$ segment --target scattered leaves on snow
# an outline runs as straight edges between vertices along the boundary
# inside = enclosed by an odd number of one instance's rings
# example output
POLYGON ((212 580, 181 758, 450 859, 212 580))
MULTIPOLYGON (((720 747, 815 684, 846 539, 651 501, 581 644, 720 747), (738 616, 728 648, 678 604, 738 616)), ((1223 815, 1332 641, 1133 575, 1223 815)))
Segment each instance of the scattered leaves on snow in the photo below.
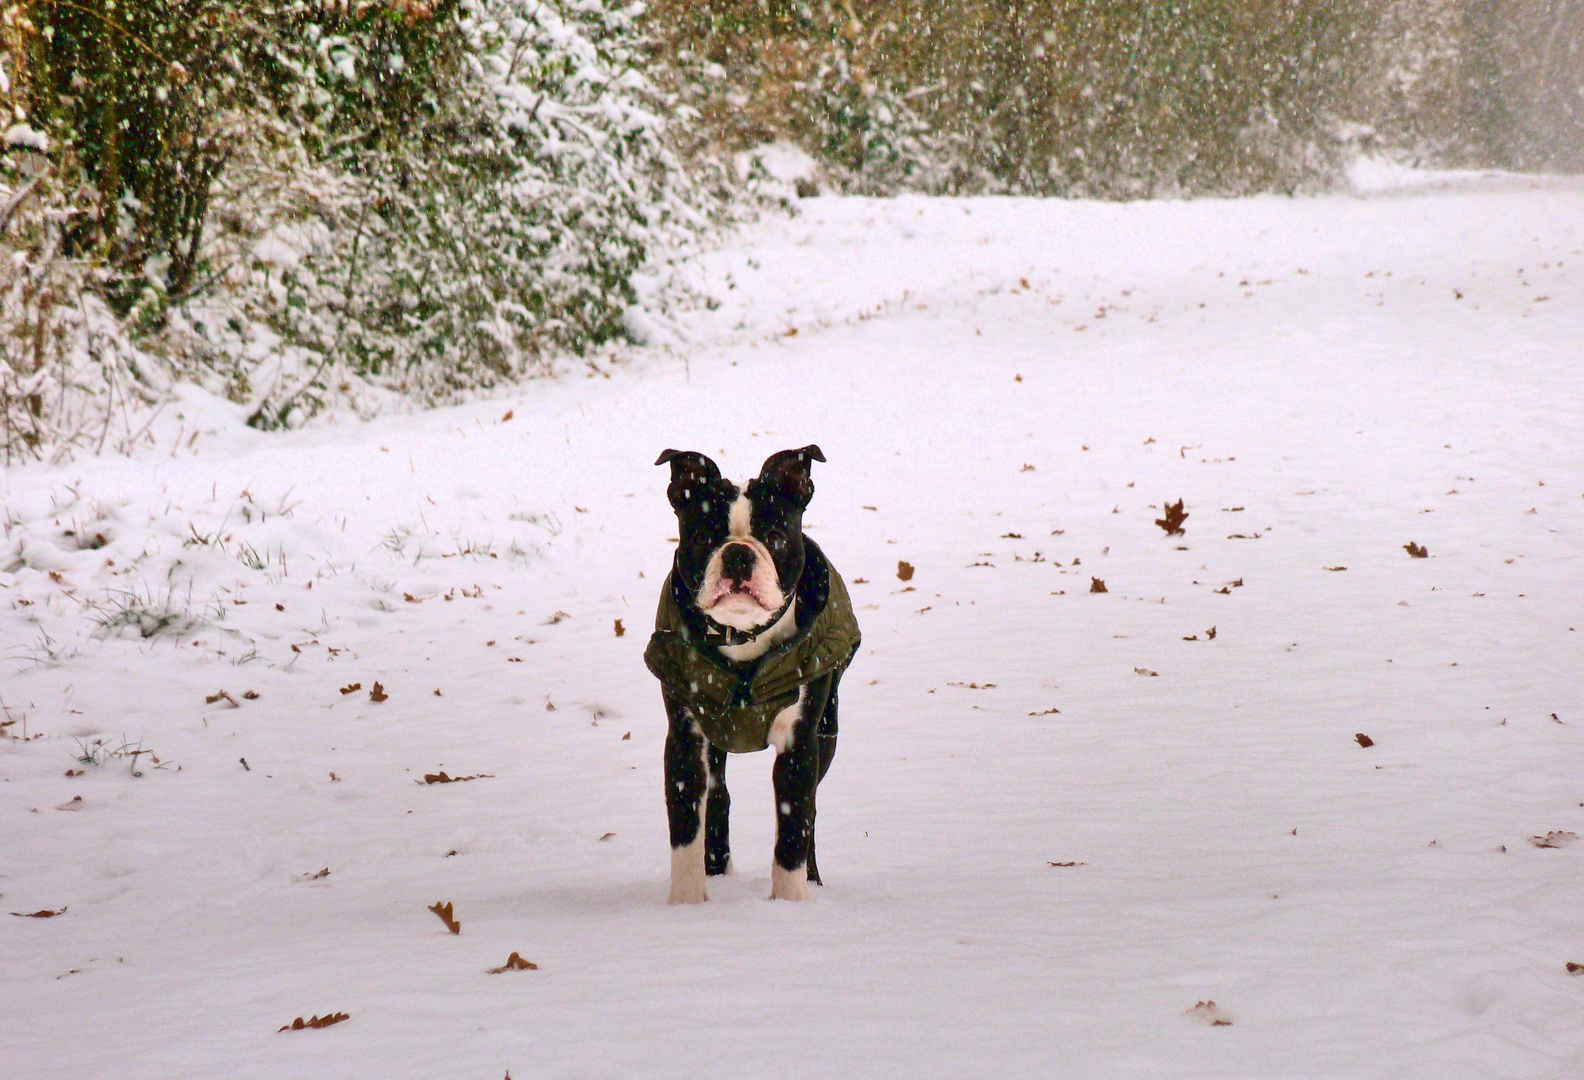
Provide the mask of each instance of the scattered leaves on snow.
POLYGON ((1155 524, 1164 529, 1168 536, 1184 535, 1185 531, 1181 524, 1190 516, 1184 509, 1184 501, 1180 499, 1174 504, 1168 503, 1164 505, 1163 517, 1155 520, 1155 524))
POLYGON ((308 1029, 321 1029, 348 1020, 349 1014, 342 1012, 334 1012, 323 1016, 315 1015, 306 1021, 300 1016, 290 1023, 281 1027, 278 1032, 292 1031, 308 1029))
POLYGON ((1531 836, 1528 841, 1533 845, 1540 848, 1559 848, 1575 842, 1578 838, 1577 834, 1571 831, 1550 831, 1542 836, 1531 836))
POLYGON ((1231 1015, 1212 1000, 1198 1001, 1193 1007, 1185 1010, 1184 1015, 1192 1019, 1210 1026, 1231 1026, 1233 1022, 1231 1015))
POLYGON ((1402 546, 1412 558, 1428 558, 1428 549, 1412 541, 1402 546))
POLYGON ((511 971, 538 970, 538 965, 533 962, 523 959, 518 952, 513 951, 502 966, 488 969, 487 973, 498 974, 511 971))
POLYGON ((1370 747, 1374 745, 1374 740, 1366 734, 1362 733, 1355 733, 1355 739, 1360 746, 1366 748, 1370 747))
POLYGON ((460 935, 461 925, 453 916, 453 904, 449 902, 437 903, 428 907, 428 910, 437 915, 453 935, 460 935))
POLYGON ((903 560, 899 560, 897 570, 897 578, 905 582, 910 580, 914 575, 914 569, 913 565, 903 560))

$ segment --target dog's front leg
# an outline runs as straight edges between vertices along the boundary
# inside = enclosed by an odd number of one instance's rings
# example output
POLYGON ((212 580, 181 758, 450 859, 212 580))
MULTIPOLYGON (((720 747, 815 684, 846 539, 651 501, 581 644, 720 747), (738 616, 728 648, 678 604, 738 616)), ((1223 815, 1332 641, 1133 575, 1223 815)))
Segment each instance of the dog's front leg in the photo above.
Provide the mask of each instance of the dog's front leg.
POLYGON ((665 789, 671 848, 671 876, 668 903, 700 903, 706 901, 705 880, 706 818, 709 786, 708 744, 690 710, 667 693, 664 697, 669 724, 664 761, 665 789))
POLYGON ((776 717, 769 738, 777 753, 772 775, 777 808, 777 837, 774 853, 771 899, 804 900, 808 898, 808 859, 813 843, 815 816, 815 795, 820 776, 820 749, 815 733, 834 680, 828 675, 802 688, 797 702, 776 717))

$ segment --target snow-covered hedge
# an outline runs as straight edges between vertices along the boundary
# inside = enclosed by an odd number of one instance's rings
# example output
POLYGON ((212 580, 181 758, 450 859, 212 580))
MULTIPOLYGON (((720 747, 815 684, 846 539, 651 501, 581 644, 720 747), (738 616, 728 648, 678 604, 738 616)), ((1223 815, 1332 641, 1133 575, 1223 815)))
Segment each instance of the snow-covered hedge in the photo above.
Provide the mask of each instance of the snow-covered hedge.
POLYGON ((123 437, 136 437, 136 408, 161 398, 173 378, 195 380, 239 403, 257 427, 299 424, 334 402, 362 411, 441 402, 547 368, 553 356, 582 352, 625 333, 640 267, 700 231, 725 205, 719 170, 675 156, 635 22, 643 6, 600 0, 201 1, 178 22, 170 0, 125 0, 118 26, 148 48, 135 49, 72 6, 0 4, 7 48, 0 66, 0 97, 11 112, 0 174, 0 293, 12 298, 0 320, 0 437, 12 458, 103 444, 118 415, 123 437), (138 135, 116 141, 99 118, 128 98, 160 104, 131 112, 119 126, 138 135), (84 65, 120 44, 114 71, 84 65), (81 408, 57 407, 75 394, 81 408))

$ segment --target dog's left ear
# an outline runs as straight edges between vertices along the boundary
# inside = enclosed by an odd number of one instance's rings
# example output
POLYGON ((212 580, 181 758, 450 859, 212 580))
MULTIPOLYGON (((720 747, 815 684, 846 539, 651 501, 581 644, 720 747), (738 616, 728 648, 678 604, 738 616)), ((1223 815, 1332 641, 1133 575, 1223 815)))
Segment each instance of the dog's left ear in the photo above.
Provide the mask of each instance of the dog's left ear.
POLYGON ((818 446, 812 444, 799 449, 780 451, 767 459, 755 484, 768 488, 802 508, 806 508, 815 492, 810 473, 812 461, 826 462, 825 457, 818 446))

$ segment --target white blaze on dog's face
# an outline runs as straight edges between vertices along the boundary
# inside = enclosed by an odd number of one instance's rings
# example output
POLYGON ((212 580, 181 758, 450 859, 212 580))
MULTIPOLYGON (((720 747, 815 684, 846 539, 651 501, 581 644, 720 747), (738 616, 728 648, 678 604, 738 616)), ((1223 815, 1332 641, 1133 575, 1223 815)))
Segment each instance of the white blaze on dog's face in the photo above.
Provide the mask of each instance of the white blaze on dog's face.
POLYGON ((742 487, 722 478, 713 461, 695 452, 666 451, 657 463, 670 463, 673 472, 668 496, 678 516, 680 535, 674 573, 693 597, 696 608, 719 624, 747 632, 766 628, 785 608, 803 572, 804 560, 801 515, 814 493, 809 471, 811 461, 824 459, 817 445, 773 454, 764 464, 759 476, 742 487))

